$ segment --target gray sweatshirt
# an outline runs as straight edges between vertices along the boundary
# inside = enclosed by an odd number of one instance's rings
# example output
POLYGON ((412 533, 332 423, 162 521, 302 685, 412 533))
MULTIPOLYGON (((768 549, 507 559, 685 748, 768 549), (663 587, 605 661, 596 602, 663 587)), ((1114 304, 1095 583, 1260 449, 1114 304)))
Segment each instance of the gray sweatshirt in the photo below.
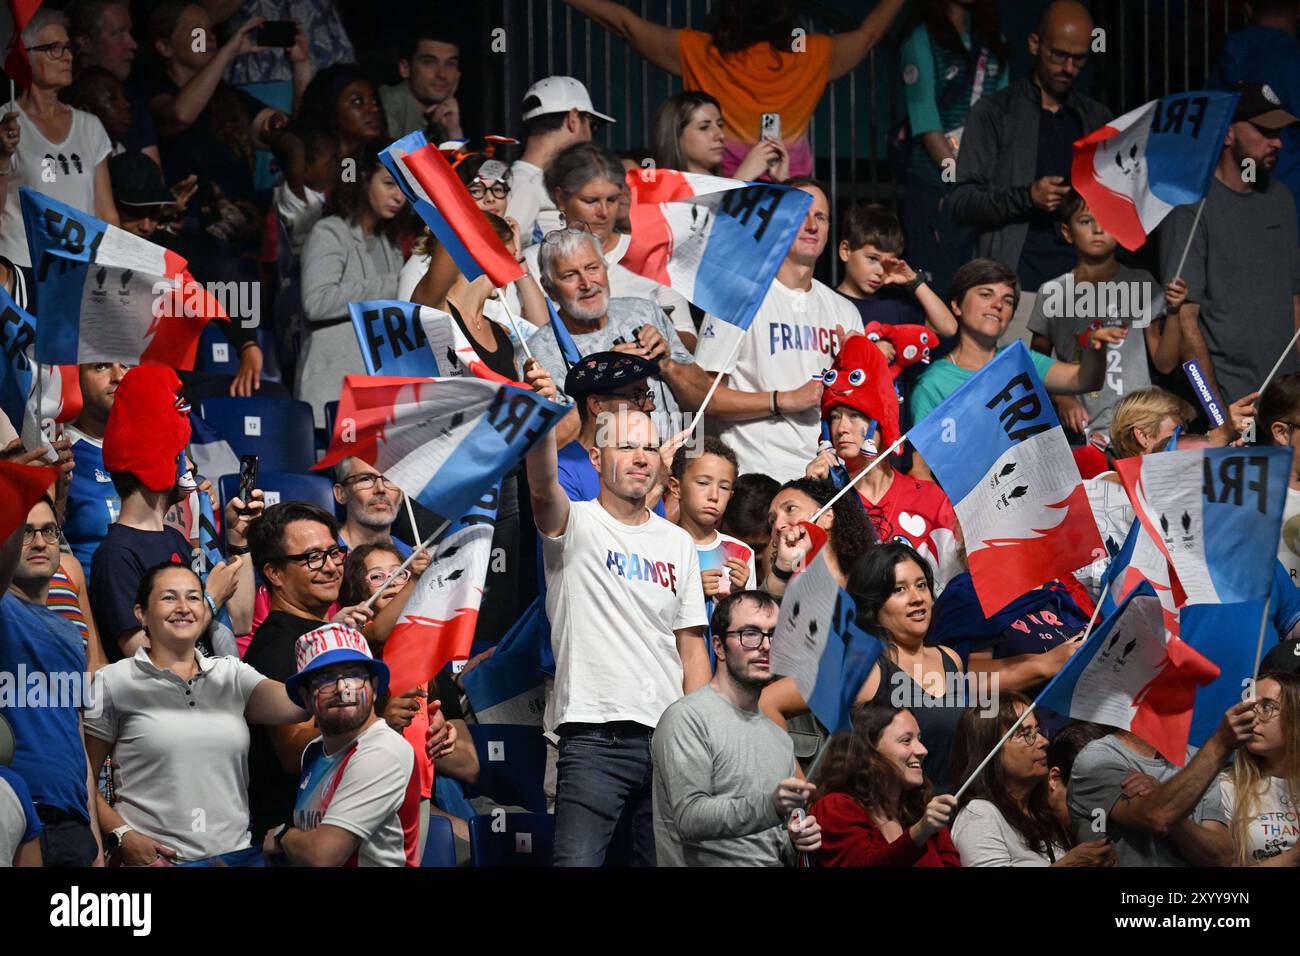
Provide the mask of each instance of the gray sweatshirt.
POLYGON ((794 864, 795 853, 772 797, 779 781, 795 774, 793 747, 790 736, 760 712, 741 711, 707 685, 667 707, 653 735, 654 776, 653 807, 657 862, 659 866, 778 866, 794 864))

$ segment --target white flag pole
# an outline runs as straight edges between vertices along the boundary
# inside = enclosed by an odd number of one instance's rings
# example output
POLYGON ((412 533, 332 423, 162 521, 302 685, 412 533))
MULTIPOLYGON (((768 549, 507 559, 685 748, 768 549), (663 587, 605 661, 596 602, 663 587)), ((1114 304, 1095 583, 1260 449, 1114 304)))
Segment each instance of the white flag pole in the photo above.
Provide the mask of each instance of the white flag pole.
POLYGON ((1262 652, 1265 634, 1267 629, 1271 599, 1271 592, 1266 598, 1261 618, 1257 648, 1254 662, 1254 666, 1251 673, 1252 680, 1258 677, 1262 656, 1262 652))
POLYGON ((901 436, 887 449, 881 453, 840 490, 836 494, 833 498, 809 519, 810 523, 816 523, 842 497, 856 485, 858 481, 895 452, 905 442, 908 437, 906 433, 901 436))
POLYGON ((1188 238, 1176 269, 1173 278, 1181 278, 1183 269, 1198 225, 1207 199, 1203 198, 1198 205, 1197 209, 1188 238))
MULTIPOLYGON (((1022 713, 991 751, 971 774, 953 796, 959 800, 961 796, 1033 711, 1038 703, 1037 697, 1022 713)), ((1103 602, 1109 590, 1110 582, 1106 583, 1098 597, 1092 614, 1084 631, 1080 646, 1086 642, 1093 628, 1103 602)))
POLYGON ((522 334, 519 322, 510 309, 507 302, 507 288, 498 288, 497 293, 497 298, 511 325, 528 360, 535 360, 526 342, 526 337, 522 334))
POLYGON ((1261 396, 1274 377, 1300 337, 1300 327, 1297 327, 1296 331, 1287 345, 1278 358, 1275 364, 1261 386, 1258 390, 1261 396))
POLYGON ((394 569, 385 580, 382 586, 375 590, 362 607, 371 608, 388 586, 396 575, 408 568, 418 554, 429 547, 435 539, 442 535, 451 523, 451 519, 447 519, 437 530, 417 546, 411 552, 398 568, 394 569))
POLYGON ((420 537, 415 514, 413 508, 411 497, 403 492, 403 497, 408 518, 411 526, 414 539, 418 541, 420 537))
POLYGON ((717 390, 723 377, 729 373, 728 371, 737 359, 740 348, 748 331, 746 329, 737 339, 730 355, 716 374, 698 409, 695 413, 695 420, 688 432, 696 430, 703 421, 705 411, 717 390))

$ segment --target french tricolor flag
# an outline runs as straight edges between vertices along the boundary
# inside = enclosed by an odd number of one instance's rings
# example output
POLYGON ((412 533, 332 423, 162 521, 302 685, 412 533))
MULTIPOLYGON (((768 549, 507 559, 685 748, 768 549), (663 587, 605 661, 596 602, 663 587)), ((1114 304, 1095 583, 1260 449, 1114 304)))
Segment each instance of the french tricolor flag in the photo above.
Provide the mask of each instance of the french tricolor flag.
POLYGON ((1177 637, 1170 634, 1164 623, 1164 610, 1150 583, 1143 581, 1129 593, 1113 615, 1097 628, 1041 693, 1036 703, 1076 720, 1088 721, 1128 730, 1155 747, 1169 761, 1179 766, 1184 765, 1197 689, 1219 676, 1218 666, 1177 637))
POLYGON ((415 131, 392 143, 380 153, 381 159, 417 212, 444 246, 466 278, 472 281, 485 273, 496 287, 501 288, 524 276, 523 267, 506 248, 438 147, 429 143, 422 132, 415 131))
POLYGON ((73 366, 38 366, 33 357, 36 335, 36 318, 15 303, 4 287, 0 287, 0 345, 6 358, 0 365, 0 408, 21 436, 26 448, 35 448, 47 444, 39 426, 47 419, 60 423, 72 421, 79 415, 82 405, 77 368, 73 366))
POLYGON ((952 502, 963 530, 973 584, 984 614, 990 617, 1026 592, 1065 575, 1107 553, 1071 452, 1049 397, 1022 341, 1009 346, 908 432, 908 437, 932 469, 952 502))
POLYGON ((374 467, 424 506, 441 517, 455 519, 469 511, 482 494, 523 457, 562 418, 567 408, 524 388, 475 378, 426 378, 349 376, 344 379, 334 433, 328 453, 313 467, 319 469, 335 465, 345 457, 358 457, 374 467))
POLYGON ((783 598, 777 628, 771 643, 770 673, 790 677, 812 713, 832 732, 851 729, 850 711, 857 694, 882 650, 881 643, 856 625, 856 606, 849 594, 839 587, 822 554, 828 538, 824 530, 814 524, 801 522, 813 543, 806 568, 793 579, 783 598))
POLYGON ((1071 173, 1072 185, 1083 197, 1100 224, 1128 250, 1138 249, 1173 207, 1199 201, 1206 195, 1238 97, 1236 93, 1197 91, 1164 96, 1127 113, 1075 142, 1071 173))
POLYGON ((526 387, 522 383, 498 374, 485 364, 452 316, 439 310, 401 300, 375 300, 351 303, 349 310, 368 375, 418 377, 455 377, 470 375, 487 380, 526 387))
POLYGON ((180 370, 192 370, 200 335, 209 319, 229 320, 221 305, 188 273, 186 260, 170 250, 24 187, 20 189, 20 200, 37 289, 38 317, 34 359, 44 364, 59 365, 111 362, 164 365, 180 370))
POLYGON ((633 237, 620 265, 674 290, 709 314, 702 328, 696 355, 703 368, 721 369, 732 360, 738 342, 752 322, 811 205, 812 197, 802 190, 670 170, 629 170, 626 181, 633 201, 629 212, 633 237))
POLYGON ((1187 604, 1238 603, 1266 597, 1271 588, 1292 460, 1290 449, 1257 446, 1244 448, 1200 448, 1145 455, 1117 461, 1116 468, 1148 538, 1170 565, 1187 604))

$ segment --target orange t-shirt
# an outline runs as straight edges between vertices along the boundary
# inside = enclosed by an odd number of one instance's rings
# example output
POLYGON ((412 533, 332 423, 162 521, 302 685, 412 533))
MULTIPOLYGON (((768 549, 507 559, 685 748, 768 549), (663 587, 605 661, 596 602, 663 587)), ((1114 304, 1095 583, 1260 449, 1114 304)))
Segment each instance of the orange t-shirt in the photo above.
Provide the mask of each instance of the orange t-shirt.
POLYGON ((708 92, 721 102, 729 158, 742 146, 741 159, 759 139, 762 112, 780 113, 782 137, 791 153, 791 174, 802 174, 795 168, 805 166, 811 172, 811 154, 805 135, 828 81, 832 42, 830 35, 810 34, 803 38, 806 46, 803 52, 776 51, 765 41, 725 57, 718 52, 709 33, 684 28, 677 33, 684 89, 708 92))

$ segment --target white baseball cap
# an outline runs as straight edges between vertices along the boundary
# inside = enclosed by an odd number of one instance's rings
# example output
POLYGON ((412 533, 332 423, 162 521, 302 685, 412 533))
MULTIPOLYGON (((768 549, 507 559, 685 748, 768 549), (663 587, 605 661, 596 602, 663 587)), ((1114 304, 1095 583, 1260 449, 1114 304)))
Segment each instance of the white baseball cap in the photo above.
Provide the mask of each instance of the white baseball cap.
POLYGON ((582 83, 571 77, 563 76, 551 76, 538 81, 527 89, 524 99, 525 103, 531 97, 536 97, 540 101, 539 105, 525 111, 522 116, 523 121, 540 115, 565 112, 575 108, 580 112, 587 113, 608 123, 616 123, 614 118, 594 110, 588 90, 582 83))

